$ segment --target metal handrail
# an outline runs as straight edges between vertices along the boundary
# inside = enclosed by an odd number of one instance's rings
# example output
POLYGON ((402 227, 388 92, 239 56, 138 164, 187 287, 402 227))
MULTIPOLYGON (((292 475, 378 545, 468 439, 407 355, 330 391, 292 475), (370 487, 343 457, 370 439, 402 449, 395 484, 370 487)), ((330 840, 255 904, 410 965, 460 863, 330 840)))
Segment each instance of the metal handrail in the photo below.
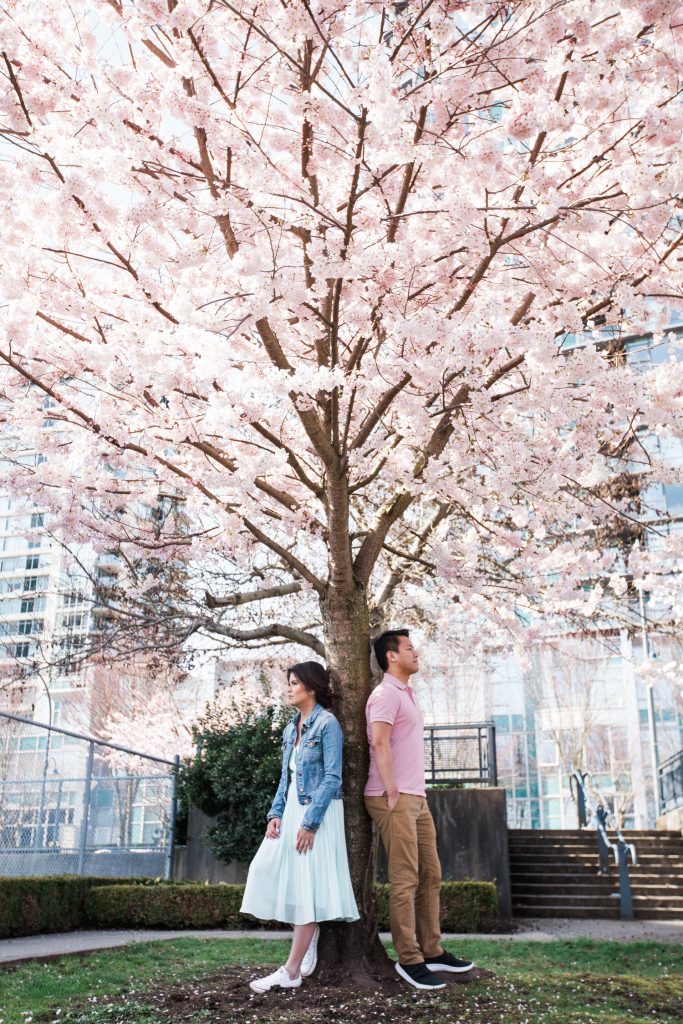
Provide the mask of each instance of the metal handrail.
POLYGON ((629 851, 633 865, 637 865, 637 856, 634 844, 627 842, 622 832, 617 819, 613 811, 609 809, 609 805, 607 801, 604 797, 599 787, 594 781, 591 773, 584 773, 584 778, 590 779, 590 785, 598 797, 599 801, 596 813, 601 815, 606 825, 608 824, 615 833, 617 837, 617 844, 610 843, 611 848, 616 851, 619 843, 623 843, 629 851))
POLYGON ((592 784, 600 802, 596 802, 586 783, 591 774, 575 768, 570 777, 570 787, 575 781, 577 788, 576 797, 579 821, 579 827, 584 828, 588 827, 589 820, 586 811, 586 805, 589 805, 596 822, 596 831, 601 874, 609 871, 609 850, 613 851, 619 874, 620 913, 621 918, 630 920, 634 917, 631 887, 628 871, 628 861, 630 855, 633 865, 637 863, 635 846, 626 842, 615 816, 610 810, 597 785, 592 784), (606 826, 611 819, 614 823, 614 827, 617 837, 616 843, 612 842, 607 833, 606 826))
MULTIPOLYGON (((616 848, 609 839, 605 826, 607 814, 602 805, 596 804, 591 793, 586 786, 585 781, 589 774, 575 769, 570 777, 570 788, 574 797, 572 782, 577 782, 577 794, 576 799, 578 808, 579 828, 587 828, 590 820, 586 812, 586 804, 590 804, 590 809, 596 822, 597 831, 603 842, 605 850, 611 849, 615 852, 616 848)), ((608 871, 608 866, 604 862, 601 850, 601 868, 608 871)))

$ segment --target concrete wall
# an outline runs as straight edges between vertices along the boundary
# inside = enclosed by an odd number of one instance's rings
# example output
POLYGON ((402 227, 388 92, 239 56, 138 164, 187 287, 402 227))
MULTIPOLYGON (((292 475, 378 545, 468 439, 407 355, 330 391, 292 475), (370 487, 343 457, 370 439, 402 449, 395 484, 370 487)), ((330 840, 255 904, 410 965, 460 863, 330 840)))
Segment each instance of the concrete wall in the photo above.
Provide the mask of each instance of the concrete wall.
MULTIPOLYGON (((123 878, 132 877, 164 877, 166 858, 164 851, 154 852, 144 850, 102 849, 94 851, 90 850, 85 853, 82 874, 90 876, 123 878)), ((78 874, 79 856, 77 851, 51 850, 38 850, 19 851, 5 850, 0 851, 0 876, 57 876, 78 874)))
MULTIPOLYGON (((435 822, 437 843, 444 881, 495 881, 497 889, 501 924, 508 924, 512 918, 506 799, 505 789, 500 788, 468 788, 464 789, 428 790, 428 802, 435 822)), ((385 860, 380 846, 377 871, 378 880, 386 880, 385 860)))
POLYGON ((656 829, 664 831, 672 831, 683 832, 683 806, 672 810, 663 815, 656 820, 656 829))
POLYGON ((212 820, 194 807, 189 808, 186 846, 175 848, 173 876, 176 880, 195 880, 216 883, 222 882, 235 884, 246 881, 247 866, 233 863, 225 864, 217 859, 210 850, 204 838, 204 832, 212 824, 212 820))
MULTIPOLYGON (((450 789, 429 791, 428 800, 436 825, 438 846, 444 880, 496 881, 498 894, 501 923, 508 923, 512 917, 505 789, 450 789)), ((246 880, 246 866, 235 864, 226 865, 214 858, 202 836, 212 820, 192 807, 189 814, 187 846, 176 848, 173 878, 218 882, 240 883, 246 880)), ((383 857, 380 853, 377 878, 385 878, 383 857)))

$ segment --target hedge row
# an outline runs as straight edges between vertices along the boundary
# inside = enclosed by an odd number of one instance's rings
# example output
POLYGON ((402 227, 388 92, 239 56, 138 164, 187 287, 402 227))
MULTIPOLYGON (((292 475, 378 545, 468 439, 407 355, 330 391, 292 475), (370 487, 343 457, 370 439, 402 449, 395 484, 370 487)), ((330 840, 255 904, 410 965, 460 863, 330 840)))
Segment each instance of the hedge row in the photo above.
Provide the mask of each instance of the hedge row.
MULTIPOLYGON (((207 928, 246 929, 278 926, 276 922, 261 922, 239 913, 244 885, 205 885, 200 883, 90 878, 74 877, 52 878, 0 878, 0 937, 36 934, 54 931, 66 931, 89 926, 104 928, 207 928)), ((500 923, 495 884, 486 882, 444 882, 441 889, 441 924, 444 931, 477 932, 494 928, 500 923)), ((388 885, 376 885, 381 929, 388 930, 388 885)))
POLYGON ((0 877, 0 938, 73 930, 82 927, 88 923, 86 903, 89 892, 94 886, 101 887, 120 884, 122 879, 73 876, 46 877, 0 877))
MULTIPOLYGON (((93 888, 89 895, 87 907, 91 922, 100 927, 133 928, 211 928, 242 929, 279 927, 277 922, 262 922, 239 912, 244 890, 244 885, 170 885, 160 889, 142 888, 136 885, 124 885, 103 888, 93 888)), ((441 888, 441 927, 446 932, 480 932, 494 927, 499 923, 496 887, 492 882, 444 882, 441 888)), ((388 930, 388 885, 376 885, 380 928, 388 930)))

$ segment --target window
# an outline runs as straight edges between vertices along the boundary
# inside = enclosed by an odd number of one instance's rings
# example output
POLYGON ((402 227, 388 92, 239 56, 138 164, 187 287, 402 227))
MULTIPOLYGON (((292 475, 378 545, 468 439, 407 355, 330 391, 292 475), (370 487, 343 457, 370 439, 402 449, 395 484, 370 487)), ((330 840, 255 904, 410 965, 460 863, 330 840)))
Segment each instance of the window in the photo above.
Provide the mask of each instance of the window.
POLYGON ((548 765, 557 765, 559 760, 557 743, 554 738, 549 733, 542 733, 539 739, 538 758, 539 764, 548 765))
POLYGON ((31 577, 24 577, 24 586, 23 588, 25 592, 35 591, 37 589, 38 577, 35 576, 31 577))
POLYGON ((31 528, 40 528, 44 526, 44 513, 36 513, 31 515, 30 524, 31 528))
POLYGON ((30 556, 26 558, 25 569, 30 570, 39 568, 39 556, 30 556))
POLYGON ((22 599, 21 604, 20 611, 22 614, 27 613, 32 613, 34 610, 35 602, 35 598, 22 599))
POLYGON ((546 828, 559 827, 561 824, 561 800, 557 799, 546 799, 542 801, 544 816, 544 824, 546 828))
POLYGON ((83 614, 76 614, 72 613, 62 617, 62 626, 66 628, 76 627, 77 628, 82 626, 84 618, 83 614))
POLYGON ((544 796, 560 796, 560 780, 558 776, 544 776, 542 779, 542 789, 544 796))
POLYGON ((0 572, 10 572, 15 571, 20 568, 20 566, 23 561, 23 556, 18 558, 5 558, 0 561, 0 572))
POLYGON ((683 485, 679 484, 665 484, 663 489, 665 498, 666 508, 670 515, 680 515, 683 511, 683 485))
POLYGON ((33 550, 41 548, 42 544, 42 540, 29 540, 27 545, 29 550, 33 550))
POLYGON ((25 620, 20 620, 17 625, 17 632, 22 635, 29 635, 43 632, 44 620, 32 619, 27 619, 25 620))
POLYGON ((29 655, 30 645, 31 644, 27 643, 16 644, 14 650, 14 657, 19 658, 27 658, 29 655))
POLYGON ((45 750, 47 745, 47 738, 44 736, 24 736, 19 738, 19 751, 26 751, 45 750))

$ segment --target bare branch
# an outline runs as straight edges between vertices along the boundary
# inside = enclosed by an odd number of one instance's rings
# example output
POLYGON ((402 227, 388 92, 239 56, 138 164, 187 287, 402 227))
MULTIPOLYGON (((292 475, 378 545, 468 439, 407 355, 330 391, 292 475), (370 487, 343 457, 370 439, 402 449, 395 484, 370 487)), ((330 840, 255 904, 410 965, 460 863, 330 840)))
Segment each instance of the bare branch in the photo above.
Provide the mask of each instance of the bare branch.
POLYGON ((432 5, 435 0, 427 0, 423 7, 397 44, 388 59, 392 62, 394 61, 403 45, 412 34, 423 16, 432 5))
POLYGON ((273 623, 265 626, 247 630, 241 630, 233 628, 208 620, 202 620, 200 624, 203 629, 212 634, 226 637, 240 642, 281 637, 288 641, 306 646, 310 648, 321 657, 325 659, 325 648, 322 642, 312 634, 281 623, 273 623))
POLYGON ((206 606, 211 609, 226 607, 237 607, 249 603, 267 600, 290 594, 299 593, 302 588, 301 582, 293 582, 259 590, 232 594, 225 597, 215 597, 207 591, 205 595, 206 606))

